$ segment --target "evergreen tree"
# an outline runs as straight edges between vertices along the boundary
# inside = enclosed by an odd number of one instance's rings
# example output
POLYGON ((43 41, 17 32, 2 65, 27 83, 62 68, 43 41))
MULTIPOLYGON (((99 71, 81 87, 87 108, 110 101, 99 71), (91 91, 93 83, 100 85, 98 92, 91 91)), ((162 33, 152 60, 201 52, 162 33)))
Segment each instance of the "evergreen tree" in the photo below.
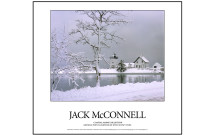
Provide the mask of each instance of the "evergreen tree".
POLYGON ((126 66, 123 61, 122 59, 118 65, 117 71, 122 72, 126 71, 126 66))

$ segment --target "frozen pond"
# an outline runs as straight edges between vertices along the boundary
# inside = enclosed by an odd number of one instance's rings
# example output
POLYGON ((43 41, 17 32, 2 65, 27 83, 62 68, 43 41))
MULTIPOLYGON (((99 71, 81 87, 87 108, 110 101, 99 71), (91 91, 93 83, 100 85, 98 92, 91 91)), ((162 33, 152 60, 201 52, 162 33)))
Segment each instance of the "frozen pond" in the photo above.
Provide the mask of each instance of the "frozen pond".
MULTIPOLYGON (((132 83, 147 83, 155 81, 159 82, 164 80, 164 74, 102 74, 100 78, 100 86, 115 85, 119 84, 132 83)), ((78 89, 90 86, 91 87, 95 87, 96 85, 96 74, 81 74, 81 77, 86 81, 82 82, 81 80, 77 80, 78 85, 80 85, 76 88, 78 89)), ((72 83, 71 82, 69 86, 68 79, 66 79, 62 78, 59 83, 57 87, 57 90, 65 91, 73 89, 75 85, 72 83)))

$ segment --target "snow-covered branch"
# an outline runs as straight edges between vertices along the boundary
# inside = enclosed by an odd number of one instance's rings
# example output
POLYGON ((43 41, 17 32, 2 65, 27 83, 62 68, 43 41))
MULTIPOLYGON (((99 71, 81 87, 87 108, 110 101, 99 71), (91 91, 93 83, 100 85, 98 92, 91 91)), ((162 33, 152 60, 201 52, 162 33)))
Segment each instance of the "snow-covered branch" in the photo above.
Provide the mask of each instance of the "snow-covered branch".
POLYGON ((70 35, 78 34, 78 38, 75 41, 76 44, 79 44, 88 45, 92 47, 94 55, 94 59, 95 60, 91 61, 94 65, 97 75, 97 77, 99 80, 100 72, 99 64, 102 59, 107 63, 108 63, 101 54, 102 47, 103 48, 109 48, 114 44, 118 44, 118 40, 122 40, 124 39, 115 33, 117 32, 111 31, 111 30, 114 25, 124 24, 128 22, 122 19, 119 19, 119 16, 123 16, 120 12, 116 11, 104 10, 87 10, 83 11, 76 11, 86 16, 87 17, 86 21, 79 20, 75 21, 77 22, 76 27, 78 28, 71 30, 70 35))
POLYGON ((114 32, 110 32, 109 30, 109 26, 115 25, 118 24, 123 24, 128 22, 122 19, 116 19, 116 16, 123 16, 120 12, 116 11, 104 10, 88 10, 84 11, 76 11, 83 14, 87 16, 91 21, 88 20, 88 21, 77 20, 76 23, 77 29, 73 29, 71 33, 69 34, 79 34, 79 38, 75 40, 76 45, 77 44, 81 43, 83 44, 87 44, 94 48, 94 54, 98 53, 95 51, 99 51, 102 49, 100 48, 106 47, 110 48, 111 46, 112 45, 107 42, 116 43, 117 45, 117 40, 123 40, 123 38, 118 35, 114 32), (97 38, 98 39, 97 44, 96 44, 89 40, 96 39, 97 38), (95 37, 95 38, 92 37, 96 36, 95 37))
POLYGON ((80 79, 80 80, 84 81, 79 74, 79 71, 81 71, 92 68, 92 65, 88 63, 88 64, 84 62, 88 59, 85 57, 84 57, 83 53, 74 53, 70 51, 69 50, 68 48, 71 44, 69 38, 69 34, 64 33, 60 35, 58 32, 58 36, 55 30, 52 31, 51 36, 51 73, 52 79, 51 77, 52 86, 52 90, 54 90, 56 89, 58 84, 62 77, 63 79, 67 78, 70 85, 70 82, 76 86, 78 86, 76 80, 80 79))

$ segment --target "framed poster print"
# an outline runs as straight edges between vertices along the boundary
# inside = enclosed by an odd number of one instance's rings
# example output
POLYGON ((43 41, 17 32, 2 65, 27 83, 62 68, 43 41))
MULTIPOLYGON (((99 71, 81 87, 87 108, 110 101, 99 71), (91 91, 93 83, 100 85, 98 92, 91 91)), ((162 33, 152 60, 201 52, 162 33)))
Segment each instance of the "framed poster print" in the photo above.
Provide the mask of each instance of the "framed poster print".
POLYGON ((119 1, 114 2, 108 1, 85 1, 81 2, 75 1, 49 1, 45 2, 33 1, 33 81, 33 134, 182 134, 182 22, 182 2, 179 1, 169 2, 119 1))

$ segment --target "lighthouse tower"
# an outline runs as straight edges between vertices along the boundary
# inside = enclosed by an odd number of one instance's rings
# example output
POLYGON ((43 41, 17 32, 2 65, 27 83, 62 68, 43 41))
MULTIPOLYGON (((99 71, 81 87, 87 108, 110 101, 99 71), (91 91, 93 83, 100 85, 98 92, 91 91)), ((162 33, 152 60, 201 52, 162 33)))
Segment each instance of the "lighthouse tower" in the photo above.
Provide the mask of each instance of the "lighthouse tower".
POLYGON ((110 57, 110 68, 117 68, 118 64, 118 58, 115 53, 110 57))

